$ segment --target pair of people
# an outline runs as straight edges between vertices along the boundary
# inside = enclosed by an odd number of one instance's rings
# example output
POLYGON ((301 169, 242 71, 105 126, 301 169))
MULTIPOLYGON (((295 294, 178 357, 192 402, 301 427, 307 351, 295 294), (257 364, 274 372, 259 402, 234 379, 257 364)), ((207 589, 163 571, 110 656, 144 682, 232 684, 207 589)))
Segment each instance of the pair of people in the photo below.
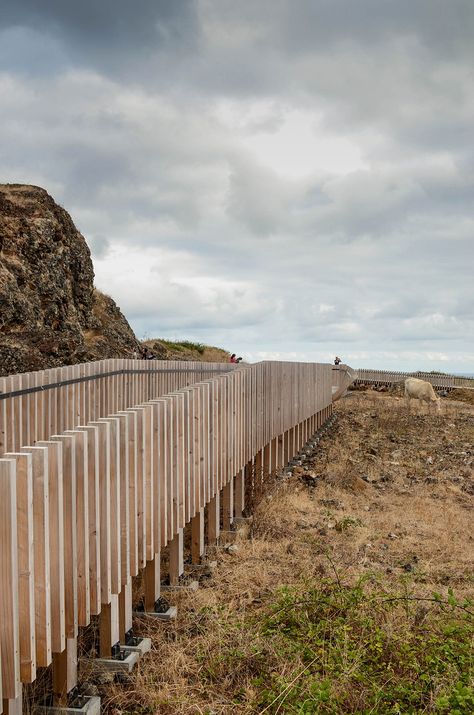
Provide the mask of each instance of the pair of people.
POLYGON ((155 359, 155 356, 151 350, 150 350, 146 347, 144 347, 142 351, 141 359, 147 360, 154 359, 155 359))
POLYGON ((242 361, 242 357, 237 358, 236 355, 237 354, 232 354, 230 358, 230 363, 232 363, 236 364, 241 362, 242 361))

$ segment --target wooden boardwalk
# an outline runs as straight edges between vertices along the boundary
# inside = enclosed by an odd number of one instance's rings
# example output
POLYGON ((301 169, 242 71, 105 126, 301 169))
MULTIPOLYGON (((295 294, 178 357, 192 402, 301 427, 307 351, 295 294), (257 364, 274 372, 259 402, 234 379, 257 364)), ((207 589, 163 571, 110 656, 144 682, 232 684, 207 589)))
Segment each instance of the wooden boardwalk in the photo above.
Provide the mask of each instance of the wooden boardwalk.
POLYGON ((188 525, 192 534, 192 560, 199 563, 207 544, 217 544, 220 528, 230 530, 233 519, 243 515, 246 484, 286 465, 332 412, 333 380, 338 392, 353 378, 347 371, 335 374, 330 364, 263 362, 250 366, 184 362, 110 360, 0 378, 0 570, 3 588, 0 592, 0 658, 3 713, 21 713, 21 684, 34 682, 38 668, 52 665, 54 699, 60 706, 77 683, 77 640, 79 628, 89 625, 92 616, 100 616, 100 655, 108 659, 132 627, 132 578, 144 574, 146 611, 153 611, 164 575, 173 586, 183 573, 183 532, 188 525), (168 574, 160 574, 161 553, 168 552, 168 574))

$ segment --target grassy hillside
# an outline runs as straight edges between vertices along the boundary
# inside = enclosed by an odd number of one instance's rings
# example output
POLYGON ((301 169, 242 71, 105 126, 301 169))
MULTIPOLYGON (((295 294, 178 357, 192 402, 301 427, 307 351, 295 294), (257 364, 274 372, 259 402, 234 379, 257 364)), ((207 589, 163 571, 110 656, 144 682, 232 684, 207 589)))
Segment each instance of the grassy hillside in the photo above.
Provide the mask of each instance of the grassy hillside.
POLYGON ((223 349, 199 343, 186 340, 179 340, 173 341, 161 338, 147 340, 142 342, 142 346, 148 347, 155 355, 158 359, 171 360, 195 361, 210 362, 228 362, 231 354, 223 349))

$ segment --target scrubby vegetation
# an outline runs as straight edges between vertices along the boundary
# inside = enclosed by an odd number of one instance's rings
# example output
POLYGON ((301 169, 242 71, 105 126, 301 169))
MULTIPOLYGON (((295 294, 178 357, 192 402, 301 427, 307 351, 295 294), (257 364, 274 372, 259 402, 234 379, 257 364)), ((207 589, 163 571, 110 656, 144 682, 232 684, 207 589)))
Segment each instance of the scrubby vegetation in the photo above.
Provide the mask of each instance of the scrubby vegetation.
POLYGON ((199 361, 208 362, 229 362, 230 355, 226 350, 201 343, 187 340, 172 340, 161 338, 156 339, 148 339, 143 342, 155 355, 158 359, 173 360, 199 361))
POLYGON ((201 680, 211 689, 229 681, 233 687, 228 695, 236 706, 242 705, 242 712, 283 712, 298 715, 313 713, 407 713, 436 708, 436 712, 453 712, 450 705, 455 705, 460 712, 468 713, 474 704, 474 690, 470 687, 469 668, 472 657, 472 614, 468 609, 470 602, 458 603, 451 591, 446 601, 439 595, 424 599, 409 595, 409 583, 400 584, 400 591, 388 591, 368 574, 352 586, 342 583, 337 575, 315 584, 312 580, 279 589, 268 600, 258 614, 247 612, 227 623, 228 613, 224 617, 225 638, 217 651, 203 650, 201 680))
POLYGON ((158 341, 163 345, 171 350, 182 352, 188 350, 193 350, 197 352, 202 355, 207 346, 201 343, 197 343, 185 340, 181 341, 169 340, 163 338, 159 338, 158 341))

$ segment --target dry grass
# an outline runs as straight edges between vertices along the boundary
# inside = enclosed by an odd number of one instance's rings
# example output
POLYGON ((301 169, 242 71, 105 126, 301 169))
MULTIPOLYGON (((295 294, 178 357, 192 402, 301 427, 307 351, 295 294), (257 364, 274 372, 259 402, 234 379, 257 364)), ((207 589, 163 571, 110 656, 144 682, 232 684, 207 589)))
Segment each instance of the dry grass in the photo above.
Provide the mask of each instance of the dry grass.
MULTIPOLYGON (((179 611, 178 621, 168 624, 137 621, 136 630, 153 639, 153 654, 142 660, 129 682, 101 687, 103 713, 137 713, 243 715, 259 712, 278 713, 408 712, 371 706, 364 688, 354 687, 353 674, 365 657, 367 634, 362 626, 356 652, 340 648, 341 669, 331 688, 333 710, 321 705, 312 710, 299 710, 294 688, 308 666, 303 651, 292 651, 279 628, 273 636, 265 635, 261 626, 279 597, 278 590, 283 584, 306 597, 313 589, 332 582, 341 594, 365 578, 368 598, 382 594, 429 600, 435 591, 447 599, 451 587, 458 598, 472 597, 473 435, 474 408, 465 403, 443 401, 442 415, 428 415, 419 406, 408 413, 403 402, 388 394, 370 393, 354 394, 337 404, 338 420, 331 434, 325 436, 307 465, 291 478, 274 483, 255 509, 251 524, 237 534, 238 553, 217 552, 218 567, 196 592, 171 596, 179 611), (262 700, 269 686, 280 693, 274 703, 262 700)), ((430 610, 431 602, 416 601, 412 610, 398 605, 380 616, 385 634, 403 646, 419 626, 427 640, 431 621, 434 634, 441 628, 430 610)), ((422 707, 409 712, 453 712, 436 708, 436 698, 455 676, 450 670, 434 683, 422 707)))

